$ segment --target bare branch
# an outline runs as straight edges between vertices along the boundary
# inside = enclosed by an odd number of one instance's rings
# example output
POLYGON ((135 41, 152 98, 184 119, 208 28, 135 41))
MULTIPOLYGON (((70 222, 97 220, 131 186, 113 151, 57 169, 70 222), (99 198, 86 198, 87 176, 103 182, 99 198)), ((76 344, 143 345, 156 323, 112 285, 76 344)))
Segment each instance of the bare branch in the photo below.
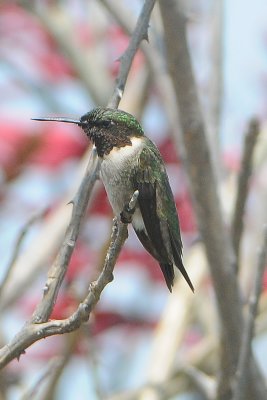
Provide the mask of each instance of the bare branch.
POLYGON ((32 322, 40 323, 47 321, 51 313, 57 297, 58 292, 63 280, 78 237, 81 222, 85 213, 92 190, 99 173, 100 164, 95 147, 93 148, 86 172, 79 189, 72 202, 73 204, 73 209, 71 219, 65 235, 64 240, 56 259, 48 273, 48 278, 44 288, 43 298, 36 308, 36 309, 32 317, 32 322))
POLYGON ((247 366, 249 362, 251 355, 251 343, 253 338, 254 332, 254 328, 258 305, 259 300, 262 288, 263 277, 267 259, 267 226, 264 226, 263 241, 259 254, 258 263, 256 271, 255 281, 250 298, 249 303, 248 317, 245 325, 243 334, 241 348, 236 374, 234 385, 233 394, 233 400, 240 400, 244 399, 244 396, 248 382, 247 377, 247 366))
MULTIPOLYGON (((169 71, 173 81, 179 108, 184 142, 187 154, 186 166, 191 182, 191 187, 195 200, 194 204, 200 230, 204 242, 213 280, 221 324, 223 342, 221 364, 221 376, 218 394, 218 399, 230 394, 232 377, 235 372, 238 360, 243 321, 240 293, 234 269, 235 260, 230 238, 226 231, 222 215, 222 211, 217 192, 217 187, 212 160, 206 136, 205 127, 201 111, 186 38, 186 20, 179 7, 181 8, 181 2, 172 0, 165 1, 161 0, 160 5, 164 28, 169 71)), ((265 389, 264 382, 257 366, 251 363, 249 367, 250 373, 254 375, 250 389, 253 397, 262 400, 265 389)))
POLYGON ((116 80, 116 86, 113 95, 108 103, 108 107, 113 108, 117 108, 123 94, 127 78, 131 65, 133 59, 140 44, 143 39, 148 39, 148 32, 147 32, 150 15, 155 4, 155 0, 147 0, 144 5, 139 17, 134 31, 130 42, 128 47, 119 60, 121 61, 120 67, 119 74, 116 80))
POLYGON ((234 250, 237 258, 237 267, 238 269, 239 250, 241 238, 244 226, 243 220, 244 210, 248 192, 249 180, 252 170, 252 163, 253 155, 260 129, 258 120, 254 118, 250 121, 247 132, 245 138, 243 154, 241 165, 241 168, 238 180, 237 194, 235 203, 232 224, 232 237, 234 250))
MULTIPOLYGON (((97 280, 90 284, 88 294, 80 304, 75 312, 68 318, 64 320, 52 320, 48 322, 36 323, 36 319, 32 318, 12 340, 9 344, 3 347, 0 351, 0 368, 2 368, 14 358, 19 358, 21 354, 25 354, 25 349, 38 340, 54 335, 72 332, 80 327, 82 323, 88 321, 91 312, 98 301, 102 292, 107 284, 113 280, 113 272, 115 264, 124 243, 128 236, 127 225, 123 223, 116 218, 114 218, 110 244, 102 271, 97 280)), ((129 209, 134 210, 135 208, 139 192, 135 191, 129 204, 129 209)))

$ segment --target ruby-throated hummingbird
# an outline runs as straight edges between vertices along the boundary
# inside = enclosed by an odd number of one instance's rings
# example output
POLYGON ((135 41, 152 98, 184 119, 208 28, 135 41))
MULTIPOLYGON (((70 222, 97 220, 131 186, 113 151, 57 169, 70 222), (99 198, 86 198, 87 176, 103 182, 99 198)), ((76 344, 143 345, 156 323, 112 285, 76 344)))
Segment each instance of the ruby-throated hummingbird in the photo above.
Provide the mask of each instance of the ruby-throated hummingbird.
POLYGON ((174 279, 174 264, 178 267, 193 292, 193 286, 182 262, 182 244, 178 217, 176 207, 163 160, 155 144, 145 136, 142 128, 138 121, 130 114, 117 109, 103 108, 97 108, 83 115, 80 119, 74 119, 57 117, 47 118, 34 118, 34 120, 67 122, 76 124, 81 127, 91 141, 95 144, 98 156, 102 159, 100 174, 102 180, 115 215, 120 216, 125 205, 129 203, 134 191, 139 190, 137 206, 132 219, 132 225, 139 239, 145 248, 159 263, 169 290, 172 290, 174 279))

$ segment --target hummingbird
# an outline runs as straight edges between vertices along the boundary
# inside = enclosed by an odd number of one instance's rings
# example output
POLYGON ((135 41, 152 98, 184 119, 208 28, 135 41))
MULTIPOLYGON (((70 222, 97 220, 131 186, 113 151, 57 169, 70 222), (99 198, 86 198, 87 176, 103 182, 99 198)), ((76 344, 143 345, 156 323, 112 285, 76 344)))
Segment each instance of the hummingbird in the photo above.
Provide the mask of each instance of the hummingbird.
POLYGON ((182 259, 182 243, 178 216, 173 195, 163 160, 157 147, 145 134, 140 124, 134 116, 122 110, 98 107, 85 114, 79 119, 74 119, 62 117, 34 118, 32 120, 45 121, 56 121, 76 124, 81 128, 96 147, 98 156, 102 161, 100 169, 100 177, 104 185, 109 201, 116 216, 120 216, 126 204, 128 204, 134 192, 138 190, 139 194, 135 211, 132 217, 132 225, 137 236, 144 247, 158 262, 168 287, 171 293, 174 282, 174 265, 179 269, 192 291, 194 292, 194 287, 185 269, 182 259))

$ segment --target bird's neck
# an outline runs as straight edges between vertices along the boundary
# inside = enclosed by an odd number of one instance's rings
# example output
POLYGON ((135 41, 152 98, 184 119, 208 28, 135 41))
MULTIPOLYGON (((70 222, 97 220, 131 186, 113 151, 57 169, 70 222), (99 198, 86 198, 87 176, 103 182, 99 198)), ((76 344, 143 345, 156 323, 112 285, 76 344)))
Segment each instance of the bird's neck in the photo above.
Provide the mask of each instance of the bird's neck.
POLYGON ((112 135, 108 135, 104 134, 106 135, 97 135, 94 137, 92 139, 96 147, 98 156, 102 158, 106 155, 106 156, 114 149, 122 148, 126 146, 130 146, 132 145, 131 140, 129 137, 125 136, 121 136, 115 137, 112 135))
POLYGON ((106 156, 110 155, 111 152, 117 152, 119 149, 121 154, 126 156, 132 152, 135 153, 136 151, 136 147, 139 147, 142 142, 142 138, 138 137, 120 136, 118 135, 117 137, 105 135, 106 136, 97 136, 94 138, 92 138, 97 150, 98 156, 102 158, 106 156))
POLYGON ((132 137, 131 140, 130 138, 131 142, 129 145, 121 146, 114 146, 111 151, 107 154, 104 154, 103 158, 106 160, 116 164, 119 166, 125 162, 129 163, 129 160, 134 163, 135 158, 139 156, 137 155, 142 151, 144 144, 144 142, 142 138, 138 137, 132 137))

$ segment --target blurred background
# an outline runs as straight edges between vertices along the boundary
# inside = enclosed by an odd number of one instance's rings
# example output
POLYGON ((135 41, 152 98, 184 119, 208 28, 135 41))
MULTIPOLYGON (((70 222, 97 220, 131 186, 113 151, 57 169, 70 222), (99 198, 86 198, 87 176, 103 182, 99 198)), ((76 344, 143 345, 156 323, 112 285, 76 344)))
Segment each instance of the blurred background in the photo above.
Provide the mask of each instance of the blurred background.
MULTIPOLYGON (((25 1, 0 1, 0 253, 1 257, 0 278, 0 340, 2 345, 8 342, 30 316, 41 297, 48 270, 61 243, 71 210, 69 203, 78 186, 88 158, 88 141, 79 128, 65 124, 34 122, 30 118, 55 115, 79 117, 94 107, 106 105, 113 89, 119 66, 119 58, 125 49, 143 3, 137 0, 25 1), (17 242, 23 233, 22 244, 17 242)), ((177 278, 177 290, 170 297, 158 265, 142 248, 131 229, 115 269, 115 279, 105 290, 90 321, 73 334, 48 338, 32 346, 19 360, 12 361, 3 371, 0 380, 0 399, 126 399, 153 377, 162 373, 162 379, 172 371, 172 379, 166 399, 203 399, 201 392, 191 382, 198 367, 209 376, 215 376, 218 351, 216 339, 218 327, 212 286, 193 211, 185 173, 173 138, 178 127, 171 118, 172 98, 165 83, 166 74, 160 14, 155 6, 149 29, 150 44, 145 44, 135 57, 120 108, 133 114, 140 120, 147 135, 156 142, 165 160, 181 223, 185 264, 196 288, 196 294, 192 296, 185 282, 177 278), (171 342, 173 347, 164 360, 164 345, 171 342)), ((264 221, 266 222, 267 161, 267 5, 265 0, 243 1, 190 0, 185 2, 188 21, 188 38, 201 102, 216 165, 226 223, 230 225, 237 175, 240 169, 244 137, 252 116, 260 120, 260 135, 255 151, 254 166, 246 208, 244 233, 242 242, 240 283, 246 300, 251 288, 264 221)), ((62 319, 70 315, 84 297, 89 284, 97 275, 103 262, 111 229, 112 213, 102 185, 97 183, 67 275, 51 318, 62 319)), ((266 295, 264 291, 261 300, 255 341, 255 351, 263 370, 267 376, 267 340, 266 295)), ((267 291, 267 274, 263 286, 267 291)))

